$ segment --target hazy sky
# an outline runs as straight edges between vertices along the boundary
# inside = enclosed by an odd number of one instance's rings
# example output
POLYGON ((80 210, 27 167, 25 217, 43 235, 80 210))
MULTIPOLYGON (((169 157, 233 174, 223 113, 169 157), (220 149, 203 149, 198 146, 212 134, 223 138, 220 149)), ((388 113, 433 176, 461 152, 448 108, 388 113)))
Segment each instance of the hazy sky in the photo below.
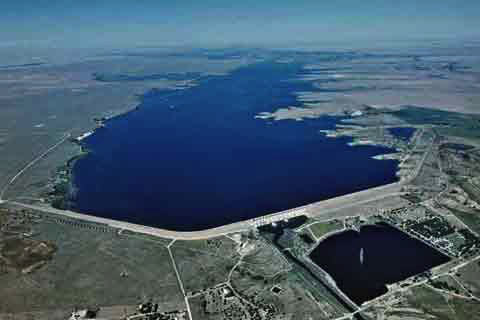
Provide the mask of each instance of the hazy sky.
POLYGON ((218 1, 198 0, 194 1, 168 0, 16 0, 2 0, 0 4, 0 44, 13 43, 17 41, 51 41, 69 46, 99 46, 194 44, 226 44, 243 43, 247 44, 328 41, 336 40, 403 39, 437 37, 474 37, 480 34, 480 0, 321 0, 309 1, 295 0, 218 1))

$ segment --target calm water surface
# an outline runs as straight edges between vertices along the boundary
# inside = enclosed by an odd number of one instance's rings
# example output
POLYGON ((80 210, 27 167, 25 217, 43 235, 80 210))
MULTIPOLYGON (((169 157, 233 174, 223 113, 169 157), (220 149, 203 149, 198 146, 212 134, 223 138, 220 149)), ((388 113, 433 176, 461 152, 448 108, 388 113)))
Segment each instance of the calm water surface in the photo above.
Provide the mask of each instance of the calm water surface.
POLYGON ((387 292, 386 284, 394 283, 449 261, 448 257, 425 244, 390 226, 382 224, 365 226, 358 232, 352 230, 333 235, 321 242, 310 255, 311 259, 318 265, 332 276, 338 286, 350 299, 358 304, 370 300, 387 292))
POLYGON ((293 92, 312 90, 310 83, 292 80, 301 72, 301 64, 285 64, 265 62, 241 68, 226 76, 216 76, 203 79, 198 86, 186 90, 170 91, 153 91, 143 97, 139 109, 108 121, 105 127, 83 141, 91 153, 77 161, 74 167, 74 183, 76 187, 75 210, 99 216, 180 231, 198 230, 242 220, 388 183, 395 181, 396 161, 377 161, 370 157, 390 150, 377 147, 349 147, 347 138, 333 139, 325 138, 318 130, 333 128, 338 119, 328 118, 304 121, 270 121, 254 118, 257 113, 287 106, 299 106, 293 92))

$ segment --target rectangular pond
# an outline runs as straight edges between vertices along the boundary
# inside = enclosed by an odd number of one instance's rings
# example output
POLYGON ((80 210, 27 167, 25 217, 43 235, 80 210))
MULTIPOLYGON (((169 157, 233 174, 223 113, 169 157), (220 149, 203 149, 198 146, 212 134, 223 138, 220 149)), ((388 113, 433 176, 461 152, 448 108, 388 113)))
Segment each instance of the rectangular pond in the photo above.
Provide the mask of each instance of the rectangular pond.
POLYGON ((387 289, 386 285, 394 283, 423 272, 441 264, 448 262, 450 258, 417 239, 411 237, 407 234, 386 224, 361 226, 360 232, 352 230, 332 235, 321 242, 310 254, 310 258, 333 278, 339 287, 352 301, 359 304, 377 297, 386 293, 387 289))

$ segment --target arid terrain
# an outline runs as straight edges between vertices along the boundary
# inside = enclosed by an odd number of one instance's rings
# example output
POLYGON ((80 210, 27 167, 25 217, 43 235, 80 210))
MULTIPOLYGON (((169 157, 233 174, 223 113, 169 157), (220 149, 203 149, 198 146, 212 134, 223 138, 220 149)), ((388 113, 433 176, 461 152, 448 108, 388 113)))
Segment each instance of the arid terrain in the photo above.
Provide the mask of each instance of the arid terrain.
POLYGON ((31 60, 0 65, 0 152, 3 156, 0 165, 0 314, 1 320, 56 319, 303 319, 475 319, 480 313, 480 97, 480 48, 473 46, 435 47, 428 51, 405 48, 376 53, 364 51, 332 53, 286 50, 242 50, 232 57, 227 49, 182 54, 160 51, 97 53, 65 60, 52 57, 37 65, 27 65, 31 60), (152 89, 173 88, 181 90, 195 85, 195 77, 227 73, 240 66, 270 59, 287 64, 301 56, 305 70, 315 70, 315 74, 291 80, 318 82, 318 92, 298 92, 297 99, 303 103, 303 107, 278 106, 277 112, 256 114, 258 121, 289 121, 341 115, 346 118, 334 129, 318 133, 331 138, 349 137, 351 148, 373 145, 392 148, 396 151, 376 158, 399 160, 398 182, 276 213, 266 212, 264 216, 199 232, 177 232, 106 219, 51 207, 57 199, 54 187, 69 182, 61 177, 67 161, 83 152, 77 138, 99 126, 106 119, 133 110, 139 96, 152 89), (387 293, 357 305, 340 289, 334 279, 311 259, 311 254, 322 241, 345 231, 384 223, 448 257, 448 261, 426 271, 387 285, 387 293), (409 128, 412 136, 404 137, 393 134, 393 128, 409 128))

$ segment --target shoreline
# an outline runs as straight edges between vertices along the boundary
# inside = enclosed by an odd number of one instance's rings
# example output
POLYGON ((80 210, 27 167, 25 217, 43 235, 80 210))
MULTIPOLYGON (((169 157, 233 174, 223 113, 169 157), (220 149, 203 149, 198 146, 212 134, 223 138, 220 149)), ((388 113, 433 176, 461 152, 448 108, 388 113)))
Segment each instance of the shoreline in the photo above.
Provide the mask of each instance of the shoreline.
MULTIPOLYGON (((106 122, 113 120, 118 117, 124 116, 130 113, 138 110, 143 102, 142 99, 151 92, 157 90, 156 88, 150 88, 143 93, 134 95, 130 98, 134 101, 129 106, 121 110, 116 111, 109 114, 96 116, 91 119, 95 125, 94 127, 75 137, 69 138, 69 142, 74 144, 80 147, 79 152, 68 159, 63 163, 57 166, 54 173, 50 178, 51 181, 62 180, 61 185, 67 185, 67 189, 60 192, 58 191, 59 183, 53 183, 51 187, 51 191, 43 193, 42 196, 46 198, 44 202, 54 206, 54 208, 61 209, 73 210, 74 206, 63 207, 63 206, 57 208, 53 203, 56 202, 68 202, 72 203, 68 195, 74 194, 76 189, 73 181, 74 179, 72 169, 76 161, 83 157, 88 155, 91 151, 86 146, 84 140, 90 136, 96 133, 97 130, 104 128, 107 126, 106 122), (67 174, 62 174, 62 171, 67 171, 67 174)), ((187 89, 191 87, 177 87, 173 86, 166 89, 174 93, 178 91, 187 89)), ((196 83, 191 86, 198 85, 196 83)))
MULTIPOLYGON (((44 202, 59 210, 71 210, 75 207, 71 205, 64 206, 67 203, 72 203, 72 197, 75 193, 76 188, 73 182, 74 178, 72 171, 76 161, 88 155, 91 151, 86 146, 83 140, 96 133, 97 129, 98 130, 106 127, 106 122, 135 111, 138 110, 142 102, 141 100, 141 96, 136 95, 132 98, 136 101, 124 109, 105 116, 93 117, 91 120, 95 123, 95 127, 87 131, 76 137, 72 137, 69 142, 78 146, 79 148, 79 152, 68 159, 62 164, 56 167, 55 173, 50 178, 50 180, 56 181, 60 180, 60 182, 54 182, 51 187, 51 191, 43 194, 45 198, 44 202)), ((146 95, 151 89, 145 92, 146 95)))

